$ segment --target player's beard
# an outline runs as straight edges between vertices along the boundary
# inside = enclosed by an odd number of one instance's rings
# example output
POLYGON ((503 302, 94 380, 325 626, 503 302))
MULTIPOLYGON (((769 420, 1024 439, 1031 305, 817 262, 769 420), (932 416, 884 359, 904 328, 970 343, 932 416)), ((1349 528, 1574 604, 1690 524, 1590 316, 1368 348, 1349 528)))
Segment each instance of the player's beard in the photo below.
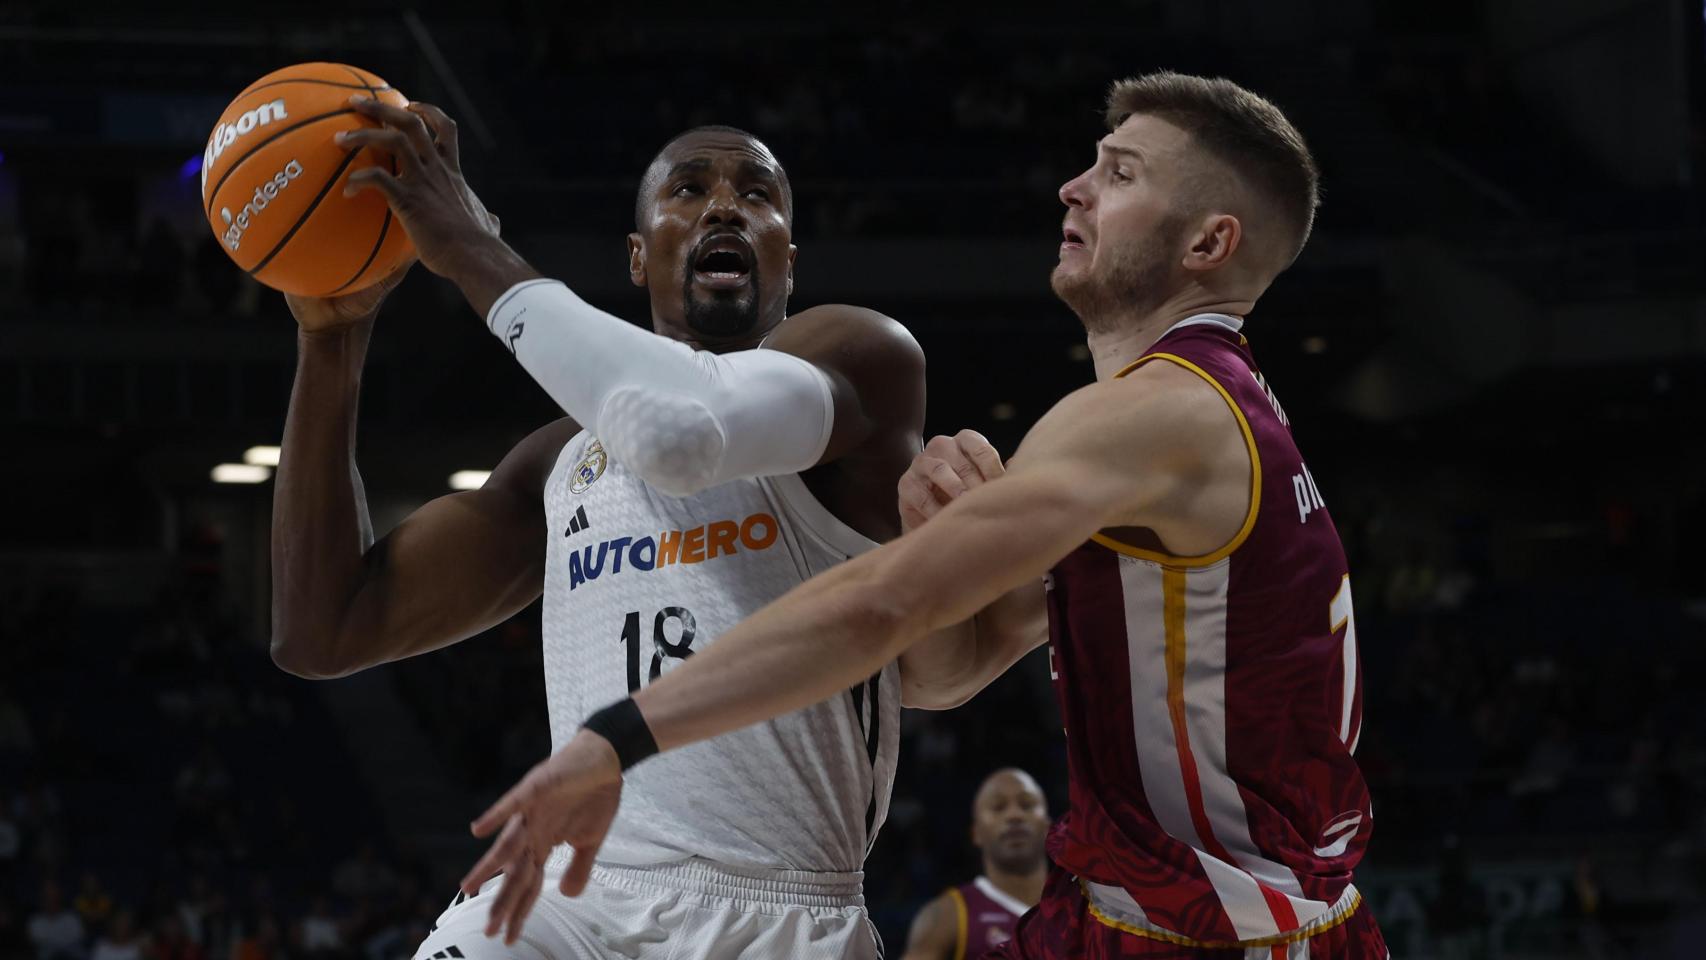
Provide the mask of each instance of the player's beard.
POLYGON ((1106 251, 1108 266, 1099 270, 1094 263, 1086 270, 1063 274, 1058 268, 1051 276, 1051 286, 1054 292, 1080 319, 1089 334, 1111 332, 1122 326, 1122 320, 1143 316, 1161 304, 1168 294, 1166 280, 1172 269, 1175 248, 1186 219, 1169 215, 1153 233, 1132 243, 1128 249, 1106 251))
POLYGON ((754 262, 749 269, 748 282, 742 290, 709 292, 696 290, 693 280, 693 269, 689 265, 684 279, 683 300, 685 307, 685 320, 689 328, 697 333, 720 338, 739 336, 752 330, 758 323, 760 311, 760 292, 762 288, 758 264, 754 262))
POLYGON ((1044 842, 1039 838, 1035 844, 1026 844, 1018 850, 1006 849, 999 845, 989 851, 989 859, 994 866, 1007 874, 1023 874, 1036 869, 1045 861, 1044 842))

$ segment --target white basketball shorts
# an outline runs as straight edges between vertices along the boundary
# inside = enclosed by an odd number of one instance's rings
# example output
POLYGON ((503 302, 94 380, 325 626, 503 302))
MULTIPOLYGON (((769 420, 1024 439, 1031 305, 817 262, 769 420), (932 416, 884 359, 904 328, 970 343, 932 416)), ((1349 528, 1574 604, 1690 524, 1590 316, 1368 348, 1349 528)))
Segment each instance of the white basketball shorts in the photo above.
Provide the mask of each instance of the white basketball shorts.
POLYGON ((492 879, 473 898, 458 896, 414 955, 414 960, 732 960, 791 958, 806 960, 879 960, 882 950, 864 907, 861 873, 833 874, 726 867, 700 859, 649 866, 596 865, 587 889, 579 898, 564 897, 556 889, 567 859, 559 854, 548 863, 542 891, 514 946, 483 934, 502 877, 492 879))

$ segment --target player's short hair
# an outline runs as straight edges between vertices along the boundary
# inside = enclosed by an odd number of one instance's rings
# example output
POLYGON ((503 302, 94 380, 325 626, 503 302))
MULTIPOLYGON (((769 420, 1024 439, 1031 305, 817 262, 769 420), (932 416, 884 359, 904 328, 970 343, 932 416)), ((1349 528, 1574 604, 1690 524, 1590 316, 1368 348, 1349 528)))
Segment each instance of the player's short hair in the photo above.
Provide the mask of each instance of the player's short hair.
POLYGON ((1134 114, 1154 115, 1183 129, 1205 150, 1244 180, 1258 195, 1274 205, 1291 227, 1292 243, 1283 264, 1293 263, 1308 239, 1319 202, 1319 169, 1303 137, 1274 103, 1224 78, 1205 78, 1163 70, 1114 82, 1107 96, 1106 119, 1110 132, 1134 114))
MULTIPOLYGON (((768 150, 768 146, 755 135, 741 128, 720 124, 709 124, 693 127, 674 136, 659 149, 648 165, 637 190, 635 205, 635 218, 636 230, 643 230, 647 214, 658 179, 664 173, 660 162, 666 153, 678 142, 691 136, 707 133, 719 133, 737 136, 753 141, 768 150)), ((791 185, 785 168, 777 161, 778 177, 782 191, 781 203, 785 218, 791 226, 793 219, 793 198, 791 185)))

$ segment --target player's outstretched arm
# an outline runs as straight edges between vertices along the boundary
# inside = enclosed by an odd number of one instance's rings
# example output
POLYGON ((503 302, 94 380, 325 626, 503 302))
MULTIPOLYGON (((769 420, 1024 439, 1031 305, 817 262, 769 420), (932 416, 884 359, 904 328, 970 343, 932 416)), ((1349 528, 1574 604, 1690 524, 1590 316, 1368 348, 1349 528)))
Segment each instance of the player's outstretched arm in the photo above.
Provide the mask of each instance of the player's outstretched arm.
MULTIPOLYGON (((936 631, 906 651, 900 658, 903 706, 924 709, 948 709, 962 705, 1024 655, 1047 641, 1048 628, 1045 593, 1040 579, 1015 588, 967 620, 936 631)), ((960 497, 1006 472, 999 454, 982 435, 970 429, 931 439, 897 484, 899 514, 904 531, 916 529, 960 497)))
POLYGON ((483 488, 439 498, 414 513, 376 544, 354 451, 361 371, 380 299, 401 274, 381 289, 334 301, 288 298, 300 324, 298 361, 275 486, 272 532, 272 657, 283 670, 309 678, 335 677, 447 645, 501 622, 540 595, 545 551, 542 488, 556 453, 577 428, 567 419, 535 432, 506 457, 483 488))
POLYGON ((910 927, 906 949, 899 960, 951 960, 955 956, 959 935, 959 913, 951 895, 946 891, 925 905, 915 917, 910 927))
POLYGON ((1120 467, 1127 454, 1101 432, 1091 441, 1080 421, 1107 418, 1093 408, 1099 385, 1067 400, 1033 431, 1003 477, 972 490, 914 532, 806 582, 737 625, 705 650, 634 697, 661 749, 670 749, 818 702, 875 671, 936 631, 963 622, 1015 588, 1037 581, 1052 565, 1102 527, 1121 524, 1133 507, 1134 488, 1157 485, 1165 479, 1159 469, 1140 474, 1120 467))
POLYGON ((1062 401, 1033 429, 1005 476, 972 490, 916 531, 808 581, 741 622, 706 649, 632 697, 594 715, 615 739, 585 729, 534 769, 472 825, 477 836, 502 833, 462 882, 467 892, 502 871, 506 881, 492 908, 492 925, 517 933, 539 889, 540 866, 555 843, 569 842, 576 848, 559 888, 569 896, 583 890, 614 809, 601 810, 621 778, 622 756, 640 757, 648 746, 673 749, 817 703, 868 676, 935 630, 964 621, 1015 587, 1034 581, 1093 533, 1106 527, 1132 525, 1156 528, 1163 538, 1232 537, 1247 505, 1251 464, 1232 414, 1212 387, 1184 370, 1151 363, 1124 380, 1088 386, 1062 401), (1195 509, 1204 491, 1240 490, 1237 508, 1195 509), (1201 520, 1202 529, 1164 522, 1183 513, 1201 520))

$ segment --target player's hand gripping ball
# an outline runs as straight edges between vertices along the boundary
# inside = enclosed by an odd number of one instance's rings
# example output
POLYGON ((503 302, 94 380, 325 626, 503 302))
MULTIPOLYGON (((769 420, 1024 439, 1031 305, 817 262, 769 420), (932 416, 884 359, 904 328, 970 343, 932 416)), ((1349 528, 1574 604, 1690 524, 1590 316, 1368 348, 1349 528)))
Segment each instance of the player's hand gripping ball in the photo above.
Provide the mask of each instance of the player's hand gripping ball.
POLYGON ((478 262, 483 241, 499 236, 499 223, 469 187, 461 171, 457 126, 442 110, 427 103, 414 103, 405 109, 375 98, 354 98, 351 105, 379 127, 341 132, 336 141, 346 149, 373 148, 383 150, 398 161, 391 170, 373 166, 351 175, 344 191, 347 196, 383 197, 410 235, 423 265, 436 274, 456 280, 462 265, 478 262))

